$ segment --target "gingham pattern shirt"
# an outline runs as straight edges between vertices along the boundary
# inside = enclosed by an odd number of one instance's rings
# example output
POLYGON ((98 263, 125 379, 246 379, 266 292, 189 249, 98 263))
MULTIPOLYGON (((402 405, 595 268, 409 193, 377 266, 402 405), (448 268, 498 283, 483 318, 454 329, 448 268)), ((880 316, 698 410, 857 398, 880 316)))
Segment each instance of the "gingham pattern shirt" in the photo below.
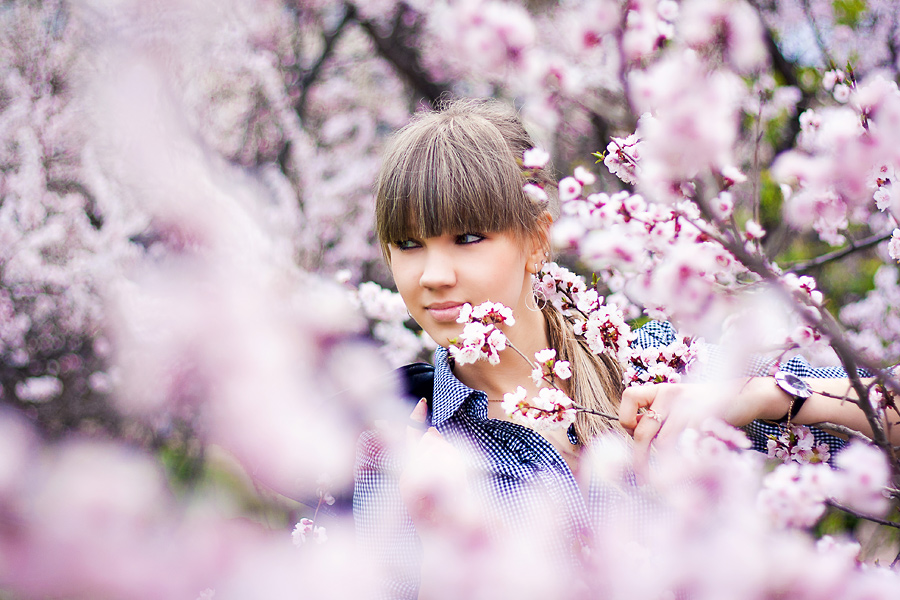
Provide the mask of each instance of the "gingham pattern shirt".
MULTIPOLYGON (((473 473, 472 488, 486 512, 496 515, 505 531, 521 532, 534 525, 534 506, 553 506, 556 510, 539 512, 542 519, 557 519, 553 525, 560 534, 556 540, 555 555, 577 560, 577 542, 586 541, 609 520, 628 517, 640 522, 642 512, 650 510, 654 499, 647 497, 643 503, 618 503, 614 501, 619 492, 595 477, 591 479, 586 496, 582 494, 567 464, 547 440, 532 430, 513 423, 487 418, 488 399, 482 391, 471 389, 458 380, 451 371, 446 349, 439 347, 435 353, 435 367, 432 424, 461 454, 473 473), (612 510, 630 510, 631 514, 612 514, 612 510)), ((401 498, 398 482, 402 468, 399 458, 387 449, 375 432, 365 432, 358 446, 354 487, 353 510, 359 544, 380 564, 384 580, 380 596, 390 598, 417 598, 421 564, 420 542, 401 498)), ((676 340, 676 333, 670 324, 653 321, 639 329, 634 344, 643 347, 664 346, 676 340)), ((843 369, 814 369, 803 358, 795 358, 779 366, 802 377, 844 377, 843 369)), ((756 449, 766 451, 766 435, 779 432, 777 426, 756 422, 746 429, 756 449)), ((770 374, 773 362, 758 360, 747 371, 751 374, 770 374)), ((835 450, 843 442, 822 432, 815 432, 818 441, 827 441, 835 450)), ((715 371, 715 352, 710 352, 706 370, 715 371)))

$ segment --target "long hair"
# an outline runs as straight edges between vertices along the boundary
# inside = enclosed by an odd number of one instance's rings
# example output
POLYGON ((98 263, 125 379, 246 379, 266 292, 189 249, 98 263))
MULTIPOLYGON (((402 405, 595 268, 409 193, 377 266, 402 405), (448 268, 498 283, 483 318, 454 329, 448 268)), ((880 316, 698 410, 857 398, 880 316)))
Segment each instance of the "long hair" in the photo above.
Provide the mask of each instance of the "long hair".
MULTIPOLYGON (((487 100, 458 100, 445 104, 438 112, 421 112, 389 141, 376 185, 376 229, 385 259, 390 260, 389 244, 408 239, 417 239, 468 231, 511 231, 522 239, 538 235, 544 210, 556 218, 559 213, 558 195, 548 167, 534 170, 522 168, 522 155, 535 145, 515 111, 503 103, 487 100), (548 194, 547 201, 537 201, 523 191, 523 185, 530 182, 541 185, 548 194)), ((570 362, 573 374, 569 381, 569 394, 579 406, 608 414, 616 411, 622 395, 621 370, 616 360, 594 355, 584 342, 575 337, 572 326, 558 310, 549 305, 543 309, 551 346, 556 349, 558 358, 570 362)), ((581 441, 588 442, 603 431, 614 430, 624 433, 617 423, 581 412, 576 419, 576 431, 581 441)))

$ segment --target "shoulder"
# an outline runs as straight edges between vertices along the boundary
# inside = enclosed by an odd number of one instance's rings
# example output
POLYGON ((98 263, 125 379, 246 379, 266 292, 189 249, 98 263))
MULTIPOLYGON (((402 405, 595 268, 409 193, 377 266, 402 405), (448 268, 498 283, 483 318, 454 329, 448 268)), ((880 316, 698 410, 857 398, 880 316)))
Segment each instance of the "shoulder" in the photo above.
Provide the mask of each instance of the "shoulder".
POLYGON ((677 332, 670 322, 663 321, 650 321, 635 331, 635 338, 631 345, 643 348, 648 348, 668 345, 676 341, 677 337, 677 332))

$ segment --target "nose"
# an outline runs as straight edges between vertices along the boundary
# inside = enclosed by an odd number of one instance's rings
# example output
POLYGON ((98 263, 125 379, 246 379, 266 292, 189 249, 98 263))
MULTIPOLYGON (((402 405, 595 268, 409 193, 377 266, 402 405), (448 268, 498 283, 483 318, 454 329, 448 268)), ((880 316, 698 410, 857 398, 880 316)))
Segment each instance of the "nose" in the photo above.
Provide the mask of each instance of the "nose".
POLYGON ((456 271, 454 262, 452 256, 448 253, 437 247, 433 247, 426 250, 426 254, 425 261, 419 282, 422 287, 430 289, 453 286, 456 282, 456 271))

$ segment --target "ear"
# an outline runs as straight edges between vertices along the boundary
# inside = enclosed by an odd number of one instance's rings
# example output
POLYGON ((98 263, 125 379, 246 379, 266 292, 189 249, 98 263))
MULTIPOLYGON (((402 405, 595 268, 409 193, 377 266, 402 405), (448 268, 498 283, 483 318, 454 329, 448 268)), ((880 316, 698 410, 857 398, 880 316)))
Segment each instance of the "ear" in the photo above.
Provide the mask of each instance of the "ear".
POLYGON ((553 218, 550 212, 545 210, 541 214, 538 218, 535 230, 532 233, 528 247, 529 251, 526 271, 536 274, 535 265, 538 265, 537 272, 543 264, 549 260, 550 242, 550 228, 553 222, 553 218))

